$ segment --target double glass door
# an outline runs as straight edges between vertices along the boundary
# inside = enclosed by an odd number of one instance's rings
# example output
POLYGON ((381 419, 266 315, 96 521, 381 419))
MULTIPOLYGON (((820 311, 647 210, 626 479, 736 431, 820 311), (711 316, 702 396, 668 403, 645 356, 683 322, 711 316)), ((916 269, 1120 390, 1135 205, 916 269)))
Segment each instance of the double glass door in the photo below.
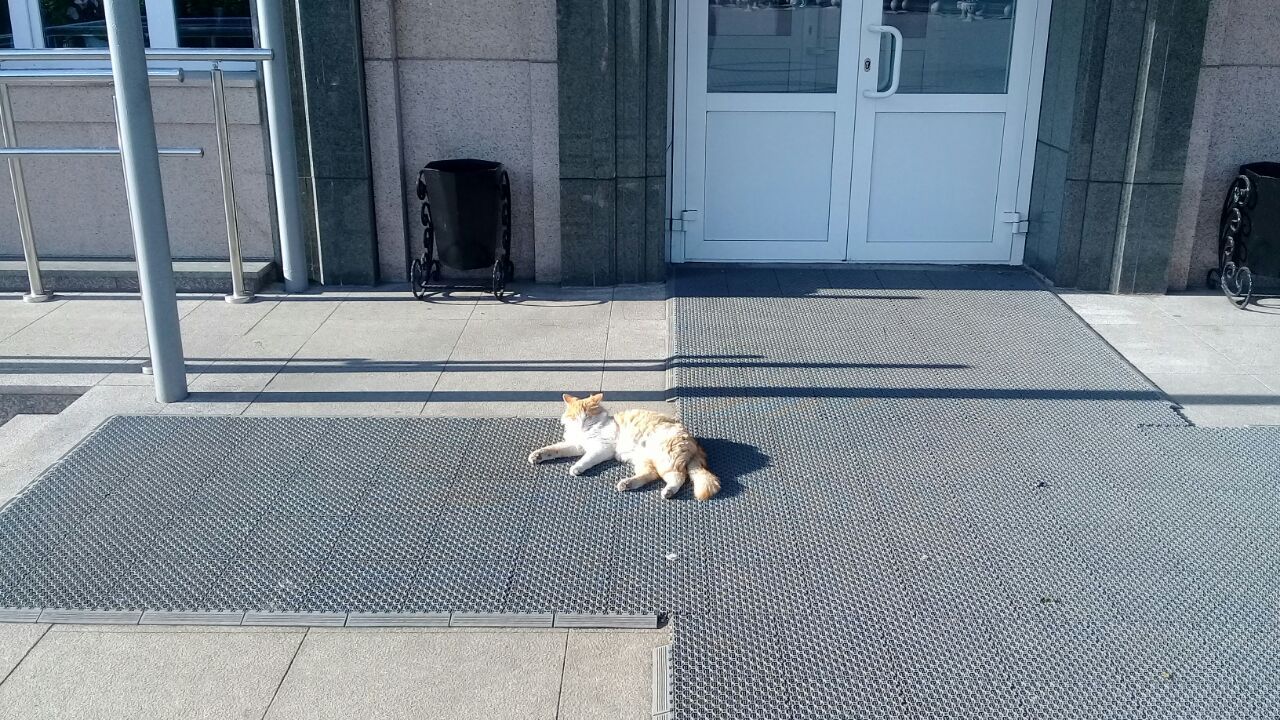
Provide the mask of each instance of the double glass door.
POLYGON ((1037 16, 1041 0, 689 0, 678 40, 687 43, 683 198, 685 259, 708 260, 1002 263, 1018 261, 1019 190, 1037 16))

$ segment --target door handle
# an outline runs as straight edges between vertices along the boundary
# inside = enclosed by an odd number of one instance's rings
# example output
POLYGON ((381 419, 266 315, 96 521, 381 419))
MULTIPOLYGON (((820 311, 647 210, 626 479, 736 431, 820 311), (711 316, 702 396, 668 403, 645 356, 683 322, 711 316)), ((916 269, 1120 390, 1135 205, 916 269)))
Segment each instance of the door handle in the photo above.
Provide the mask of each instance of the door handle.
POLYGON ((890 97, 896 94, 899 88, 903 51, 903 37, 900 31, 895 27, 887 25, 874 25, 867 26, 867 31, 883 35, 887 34, 893 36, 893 54, 891 80, 889 88, 885 91, 871 90, 863 90, 864 97, 871 99, 881 99, 890 97))

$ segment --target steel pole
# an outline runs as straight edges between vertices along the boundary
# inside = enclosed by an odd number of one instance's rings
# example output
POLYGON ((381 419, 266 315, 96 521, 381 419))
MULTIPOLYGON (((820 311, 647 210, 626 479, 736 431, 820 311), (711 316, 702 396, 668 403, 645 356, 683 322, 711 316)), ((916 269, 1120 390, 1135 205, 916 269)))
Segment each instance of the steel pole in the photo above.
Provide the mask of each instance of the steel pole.
MULTIPOLYGON (((45 290, 39 267, 39 260, 35 242, 28 197, 20 158, 11 155, 7 160, 11 176, 20 236, 29 282, 30 292, 22 297, 25 302, 36 303, 48 301, 52 296, 45 290)), ((3 133, 3 144, 6 149, 17 146, 17 136, 8 86, 0 83, 0 129, 3 133)))
POLYGON ((165 403, 177 402, 187 397, 188 389, 159 161, 157 142, 139 6, 136 0, 105 0, 105 17, 116 97, 120 143, 138 269, 139 285, 147 330, 157 401, 165 403))
POLYGON ((223 193, 224 213, 226 218, 232 292, 224 298, 228 303, 237 304, 247 303, 253 299, 253 295, 245 290, 242 253, 238 229, 233 172, 231 159, 228 122, 226 108, 224 77, 219 63, 214 62, 211 71, 211 81, 223 193))
POLYGON ((278 224, 285 289, 289 292, 300 292, 308 289, 309 281, 304 237, 302 231, 300 194, 297 174, 298 170, 290 87, 285 29, 281 0, 256 0, 260 45, 271 52, 271 59, 263 62, 262 67, 278 224))

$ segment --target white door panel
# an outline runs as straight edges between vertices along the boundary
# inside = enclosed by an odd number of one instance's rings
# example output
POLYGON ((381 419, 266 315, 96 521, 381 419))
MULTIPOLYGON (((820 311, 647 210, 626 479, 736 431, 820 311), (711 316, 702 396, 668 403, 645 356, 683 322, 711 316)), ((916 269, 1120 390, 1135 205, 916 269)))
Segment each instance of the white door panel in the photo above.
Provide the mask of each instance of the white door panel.
MULTIPOLYGON (((868 203, 867 240, 868 244, 991 244, 996 241, 996 198, 991 189, 998 187, 1004 134, 1004 115, 999 113, 876 113, 871 174, 873 180, 868 203)), ((935 250, 946 256, 967 252, 971 249, 915 249, 916 258, 935 250)), ((868 248, 874 254, 879 248, 868 248)))
POLYGON ((831 197, 831 160, 833 153, 835 114, 804 112, 710 112, 707 116, 705 229, 704 242, 763 241, 824 243, 828 240, 831 197), (761 143, 759 138, 777 138, 777 142, 761 143))

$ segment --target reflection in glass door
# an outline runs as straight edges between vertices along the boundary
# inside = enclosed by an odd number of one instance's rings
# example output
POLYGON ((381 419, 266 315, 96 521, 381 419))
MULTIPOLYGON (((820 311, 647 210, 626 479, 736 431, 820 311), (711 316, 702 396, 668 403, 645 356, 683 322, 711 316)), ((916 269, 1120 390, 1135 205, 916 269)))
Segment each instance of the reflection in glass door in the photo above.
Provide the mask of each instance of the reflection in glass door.
POLYGON ((685 254, 691 259, 722 260, 842 260, 847 242, 847 211, 858 43, 859 7, 848 13, 839 0, 691 0, 686 4, 688 28, 688 100, 686 122, 685 254))

